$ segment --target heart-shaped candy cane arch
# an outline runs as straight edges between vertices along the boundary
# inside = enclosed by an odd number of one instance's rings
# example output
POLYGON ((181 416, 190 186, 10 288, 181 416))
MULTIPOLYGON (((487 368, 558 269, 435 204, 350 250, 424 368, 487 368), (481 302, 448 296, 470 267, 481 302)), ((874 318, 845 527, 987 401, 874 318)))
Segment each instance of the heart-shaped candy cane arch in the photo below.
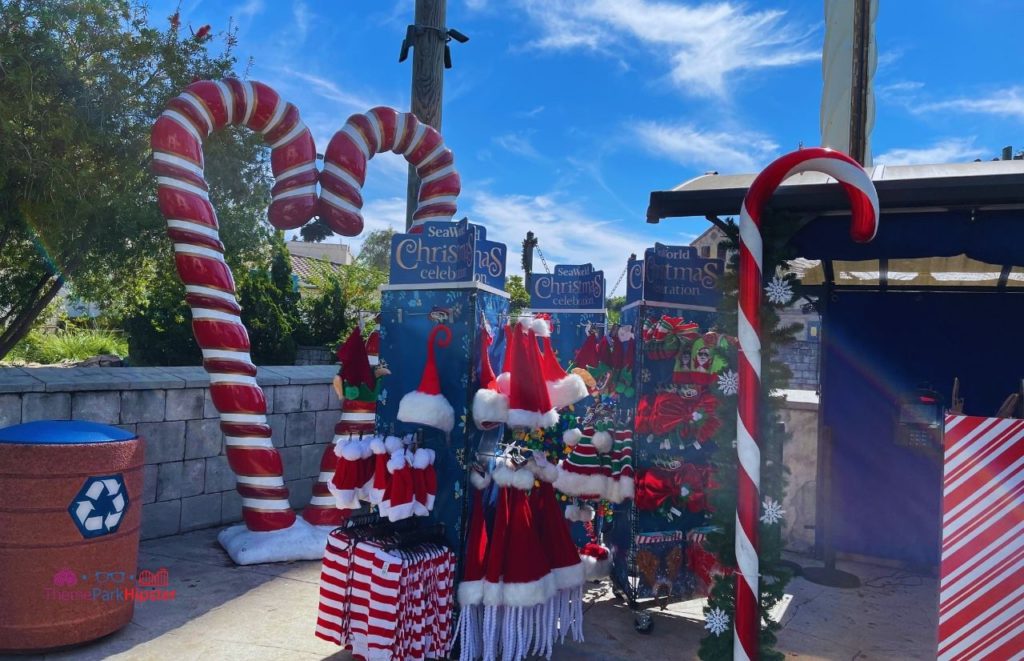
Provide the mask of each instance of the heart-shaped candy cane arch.
POLYGON ((335 232, 348 236, 358 235, 363 229, 361 189, 365 181, 368 160, 378 153, 389 151, 403 155, 416 169, 421 182, 411 232, 419 232, 424 221, 451 220, 456 211, 456 201, 461 189, 460 178, 454 167, 453 154, 446 146, 440 133, 428 125, 421 123, 414 115, 385 107, 376 107, 363 114, 357 114, 350 117, 343 128, 332 137, 324 157, 324 167, 320 177, 321 189, 318 214, 335 232))
POLYGON ((159 205, 174 244, 176 267, 185 286, 195 338, 201 348, 213 402, 219 413, 229 465, 235 474, 246 526, 253 531, 272 531, 290 527, 296 521, 284 483, 281 457, 271 441, 264 393, 256 381, 257 367, 251 362, 249 337, 241 320, 232 273, 224 258, 224 247, 219 238, 217 215, 210 201, 204 175, 203 138, 227 125, 243 125, 262 134, 271 149, 271 165, 275 180, 268 215, 271 224, 278 229, 296 229, 312 218, 317 208, 316 185, 318 178, 314 140, 295 106, 282 100, 274 90, 261 83, 227 79, 191 83, 180 96, 171 100, 154 125, 151 136, 153 155, 152 169, 157 176, 159 205))
POLYGON ((846 190, 852 206, 851 237, 858 242, 871 242, 877 231, 880 216, 877 195, 870 177, 858 163, 845 154, 825 148, 808 148, 787 154, 774 161, 757 176, 744 198, 739 227, 740 240, 738 337, 740 346, 737 438, 738 472, 737 514, 735 548, 740 577, 737 579, 734 639, 734 659, 754 659, 758 657, 760 624, 759 593, 758 527, 760 503, 760 434, 758 424, 761 378, 761 306, 763 245, 760 228, 763 210, 778 186, 788 177, 802 172, 817 171, 835 178, 846 190))

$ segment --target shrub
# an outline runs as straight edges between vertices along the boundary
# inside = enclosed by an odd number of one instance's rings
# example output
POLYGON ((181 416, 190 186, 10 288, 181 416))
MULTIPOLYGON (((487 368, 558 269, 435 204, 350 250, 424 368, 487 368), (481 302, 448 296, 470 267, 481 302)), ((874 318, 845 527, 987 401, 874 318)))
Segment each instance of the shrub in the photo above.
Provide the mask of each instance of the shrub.
POLYGON ((32 331, 5 357, 9 360, 48 364, 55 364, 64 361, 78 361, 102 354, 114 354, 122 357, 128 355, 128 344, 123 336, 109 331, 77 329, 48 333, 37 329, 32 331))

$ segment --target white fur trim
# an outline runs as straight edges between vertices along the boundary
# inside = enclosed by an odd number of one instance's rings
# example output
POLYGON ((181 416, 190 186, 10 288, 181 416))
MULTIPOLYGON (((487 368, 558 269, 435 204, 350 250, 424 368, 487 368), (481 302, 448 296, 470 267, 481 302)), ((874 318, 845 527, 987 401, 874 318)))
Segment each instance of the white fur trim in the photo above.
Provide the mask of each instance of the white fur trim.
POLYGON ((442 394, 433 395, 417 391, 410 391, 400 401, 397 416, 398 420, 409 423, 425 425, 449 432, 454 428, 454 411, 451 405, 442 394))
POLYGON ((387 515, 388 519, 393 522, 409 518, 415 515, 416 510, 419 505, 416 501, 411 501, 407 503, 393 504, 389 507, 387 515))
POLYGON ((612 434, 606 431, 595 431, 591 442, 599 454, 606 454, 611 450, 613 443, 613 439, 612 434))
POLYGON ((530 411, 522 409, 511 409, 510 407, 507 422, 510 426, 529 429, 545 429, 553 426, 557 424, 559 417, 556 409, 552 409, 546 412, 542 412, 530 411))
POLYGON ((503 582, 495 583, 484 581, 483 590, 483 604, 490 606, 525 607, 539 605, 551 599, 557 591, 553 577, 549 573, 534 581, 523 583, 507 583, 503 582))
POLYGON ((474 422, 479 428, 482 423, 498 423, 507 421, 509 401, 507 396, 499 392, 486 388, 481 388, 475 393, 472 408, 472 414, 474 422))
POLYGON ((433 508, 435 500, 435 495, 428 492, 426 496, 426 501, 425 505, 426 509, 426 514, 423 515, 426 516, 433 508))
POLYGON ((581 560, 584 570, 585 580, 590 581, 603 579, 610 575, 611 565, 611 559, 610 555, 603 559, 598 559, 594 557, 585 555, 581 555, 581 560))
POLYGON ((547 388, 552 405, 556 408, 564 408, 580 401, 590 394, 583 379, 578 374, 569 374, 564 377, 554 382, 547 382, 547 388))
POLYGON ((385 447, 388 453, 392 454, 404 447, 404 443, 401 438, 394 436, 388 436, 384 442, 385 447))
POLYGON ((578 428, 572 428, 566 430, 563 434, 563 443, 568 446, 572 447, 576 445, 583 436, 583 432, 578 428))
POLYGON ((620 503, 625 500, 635 498, 635 485, 634 478, 627 476, 621 476, 618 481, 616 493, 618 499, 613 502, 620 503))
POLYGON ((632 330, 632 325, 623 325, 618 328, 617 335, 618 339, 622 342, 626 342, 634 339, 634 334, 632 330))
POLYGON ((491 484, 491 476, 488 474, 481 474, 475 470, 470 470, 470 482, 474 488, 481 490, 485 489, 491 484))
POLYGON ((532 471, 524 469, 521 469, 513 471, 512 486, 517 489, 525 491, 532 489, 535 482, 535 476, 532 471))
POLYGON ((585 570, 582 562, 579 561, 566 567, 554 568, 550 571, 555 583, 557 589, 561 590, 581 586, 585 579, 585 570))
POLYGON ((361 504, 356 496, 355 490, 351 489, 339 489, 333 483, 329 482, 327 484, 328 489, 335 499, 337 509, 350 509, 355 510, 361 508, 361 504))
POLYGON ((509 467, 502 465, 498 465, 494 470, 491 475, 495 484, 500 487, 505 487, 512 486, 513 482, 514 472, 509 467))
POLYGON ((574 503, 571 503, 566 507, 564 512, 564 516, 568 521, 575 522, 579 520, 579 506, 574 503))
MULTIPOLYGON (((499 392, 507 397, 510 393, 511 379, 511 375, 509 371, 504 371, 496 377, 496 382, 499 392)), ((507 370, 509 366, 505 366, 507 370)))
POLYGON ((547 319, 539 318, 535 318, 530 325, 530 327, 534 332, 537 337, 550 337, 551 331, 551 327, 550 323, 547 319))
POLYGON ((554 484, 555 489, 566 495, 575 496, 591 496, 604 497, 607 487, 607 477, 602 474, 584 474, 568 471, 559 465, 559 474, 554 484))
POLYGON ((529 465, 530 469, 538 479, 548 483, 552 483, 557 479, 558 471, 556 466, 547 461, 543 454, 539 453, 535 453, 529 465))
POLYGON ((579 519, 580 522, 589 522, 594 520, 596 512, 595 512, 594 508, 588 505, 583 505, 578 509, 580 510, 579 519))
POLYGON ((422 448, 415 451, 412 463, 412 467, 415 469, 424 469, 431 464, 430 452, 426 449, 422 448))
POLYGON ((362 459, 363 453, 362 444, 357 440, 351 440, 343 445, 337 446, 336 453, 340 457, 349 461, 356 461, 362 459), (340 452, 338 452, 338 448, 340 448, 340 452))
POLYGON ((484 584, 483 580, 475 580, 473 581, 462 581, 458 587, 458 603, 462 606, 468 606, 480 604, 483 600, 484 588, 484 584))
POLYGON ((387 464, 388 471, 392 474, 399 470, 404 468, 406 464, 405 452, 401 450, 400 451, 393 453, 387 464))
POLYGON ((380 437, 374 437, 370 442, 370 449, 373 454, 385 454, 387 451, 384 439, 380 437))

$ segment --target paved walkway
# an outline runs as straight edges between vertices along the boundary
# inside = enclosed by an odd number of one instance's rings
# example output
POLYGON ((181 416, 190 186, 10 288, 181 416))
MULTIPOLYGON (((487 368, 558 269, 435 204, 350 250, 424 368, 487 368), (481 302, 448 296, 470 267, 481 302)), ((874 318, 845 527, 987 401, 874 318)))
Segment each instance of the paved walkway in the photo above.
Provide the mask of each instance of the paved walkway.
MULTIPOLYGON (((91 659, 258 660, 350 659, 349 655, 311 635, 318 597, 319 562, 301 562, 236 568, 216 543, 216 530, 203 531, 143 542, 140 553, 140 569, 168 568, 175 601, 137 604, 133 623, 118 633, 73 651, 47 655, 45 659, 91 659)), ((848 564, 843 567, 861 576, 866 583, 858 590, 829 589, 796 578, 789 586, 791 597, 783 615, 778 647, 790 657, 804 659, 934 659, 937 591, 936 581, 869 565, 848 564)), ((586 643, 556 647, 555 660, 694 659, 703 630, 700 600, 673 605, 666 611, 656 611, 653 631, 646 636, 634 632, 631 612, 612 597, 607 587, 591 589, 585 623, 586 643)))

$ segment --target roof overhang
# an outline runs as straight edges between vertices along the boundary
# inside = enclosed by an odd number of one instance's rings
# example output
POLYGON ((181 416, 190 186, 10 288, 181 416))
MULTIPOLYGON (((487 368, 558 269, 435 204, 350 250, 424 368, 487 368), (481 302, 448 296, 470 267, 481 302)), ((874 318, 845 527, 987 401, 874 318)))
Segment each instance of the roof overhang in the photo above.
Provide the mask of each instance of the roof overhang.
MULTIPOLYGON (((897 166, 878 165, 871 168, 871 175, 878 194, 881 210, 888 212, 952 209, 975 209, 1024 207, 1024 161, 1011 160, 952 164, 897 166)), ((707 174, 685 182, 669 191, 655 191, 651 193, 647 216, 648 223, 656 223, 665 218, 736 215, 755 174, 727 175, 707 174)), ((849 203, 845 193, 835 180, 821 173, 809 172, 790 177, 773 195, 771 205, 774 210, 818 215, 849 212, 849 203)))

